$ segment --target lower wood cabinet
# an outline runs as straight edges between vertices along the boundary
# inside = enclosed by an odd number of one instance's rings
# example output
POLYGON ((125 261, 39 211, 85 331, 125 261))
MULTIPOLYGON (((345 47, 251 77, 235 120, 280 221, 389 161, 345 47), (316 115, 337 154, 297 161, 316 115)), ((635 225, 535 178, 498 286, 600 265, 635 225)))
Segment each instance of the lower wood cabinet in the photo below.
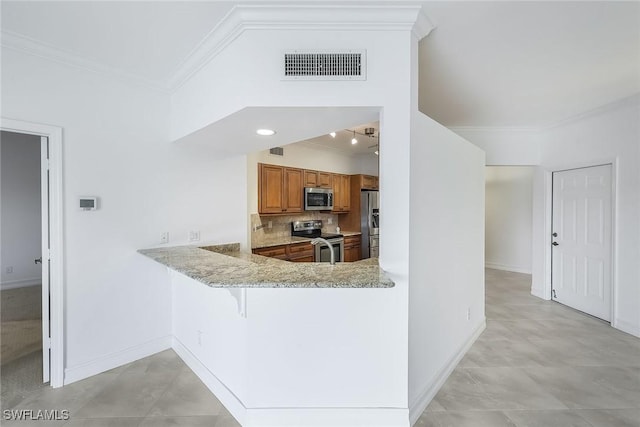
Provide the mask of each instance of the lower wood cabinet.
POLYGON ((285 260, 287 259, 287 245, 281 245, 279 246, 275 246, 263 248, 256 248, 251 251, 255 254, 268 257, 272 257, 285 260))
POLYGON ((357 261, 361 259, 361 235, 356 235, 354 236, 348 236, 344 238, 344 262, 352 262, 357 261))
POLYGON ((301 243, 298 243, 286 245, 273 246, 264 248, 256 248, 252 250, 253 254, 281 259, 283 260, 295 262, 314 262, 314 249, 312 243, 305 242, 301 243))

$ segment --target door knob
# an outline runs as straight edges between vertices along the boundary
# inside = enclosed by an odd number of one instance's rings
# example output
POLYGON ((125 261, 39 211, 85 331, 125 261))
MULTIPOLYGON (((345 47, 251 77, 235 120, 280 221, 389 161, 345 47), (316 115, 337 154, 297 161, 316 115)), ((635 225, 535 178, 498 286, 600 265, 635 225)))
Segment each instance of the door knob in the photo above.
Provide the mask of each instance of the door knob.
POLYGON ((558 246, 559 244, 558 243, 554 241, 553 243, 552 241, 552 245, 554 246, 558 246))
POLYGON ((559 233, 556 232, 552 233, 553 238, 554 237, 557 237, 559 235, 557 234, 559 233))
POLYGON ((39 258, 34 260, 34 263, 37 264, 39 263, 42 264, 42 257, 39 258))

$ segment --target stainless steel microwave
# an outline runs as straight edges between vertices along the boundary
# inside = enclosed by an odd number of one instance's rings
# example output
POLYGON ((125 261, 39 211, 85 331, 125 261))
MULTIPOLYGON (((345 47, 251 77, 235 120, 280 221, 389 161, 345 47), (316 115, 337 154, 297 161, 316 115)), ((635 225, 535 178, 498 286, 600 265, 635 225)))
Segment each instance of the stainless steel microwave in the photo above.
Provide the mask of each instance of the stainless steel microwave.
POLYGON ((324 211, 333 209, 333 202, 334 198, 332 189, 322 188, 318 188, 304 187, 304 209, 307 211, 320 210, 324 210, 324 211))

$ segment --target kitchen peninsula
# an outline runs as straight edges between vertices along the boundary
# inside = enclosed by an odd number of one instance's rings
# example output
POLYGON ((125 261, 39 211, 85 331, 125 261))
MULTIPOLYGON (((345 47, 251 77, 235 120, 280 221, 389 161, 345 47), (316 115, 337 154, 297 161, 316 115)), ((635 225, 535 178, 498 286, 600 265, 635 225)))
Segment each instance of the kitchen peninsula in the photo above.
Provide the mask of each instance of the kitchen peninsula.
POLYGON ((337 287, 360 288, 393 287, 393 283, 378 266, 377 259, 368 259, 352 263, 340 263, 333 265, 326 263, 293 263, 273 258, 241 252, 240 245, 236 244, 205 246, 201 247, 185 246, 139 250, 140 253, 190 278, 212 287, 235 287, 239 288, 260 287, 272 288, 285 287, 297 288, 320 287, 337 287))
POLYGON ((406 420, 406 403, 401 398, 404 386, 395 368, 406 362, 401 353, 392 350, 402 344, 403 337, 396 333, 402 321, 403 298, 393 280, 379 267, 377 258, 348 263, 296 263, 243 252, 238 243, 228 245, 171 247, 140 250, 141 254, 167 267, 171 284, 172 347, 187 364, 244 427, 273 425, 270 420, 278 420, 278 426, 344 425, 375 426, 403 425, 406 420))

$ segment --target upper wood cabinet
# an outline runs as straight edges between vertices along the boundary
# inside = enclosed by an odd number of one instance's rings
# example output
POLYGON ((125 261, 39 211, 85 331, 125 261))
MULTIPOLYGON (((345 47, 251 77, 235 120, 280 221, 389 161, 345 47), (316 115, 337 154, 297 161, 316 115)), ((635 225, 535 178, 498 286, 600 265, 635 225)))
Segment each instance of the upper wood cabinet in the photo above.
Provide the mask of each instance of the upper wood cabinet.
POLYGON ((332 174, 328 172, 318 172, 318 187, 323 188, 332 188, 332 174))
POLYGON ((259 213, 266 214, 273 214, 294 213, 303 211, 303 170, 299 169, 259 163, 258 166, 258 193, 259 213))
POLYGON ((304 170, 304 187, 318 187, 318 171, 304 170))
POLYGON ((332 188, 332 174, 328 172, 315 171, 311 170, 304 170, 304 187, 325 188, 332 188))
POLYGON ((333 174, 332 179, 333 183, 334 203, 333 212, 340 213, 345 213, 350 210, 351 200, 350 177, 349 175, 333 174))
POLYGON ((301 212, 304 210, 303 197, 303 169, 284 168, 284 191, 285 195, 284 206, 284 212, 290 213, 295 212, 301 212))
POLYGON ((363 175, 355 175, 355 177, 359 177, 360 179, 360 187, 361 189, 372 190, 378 190, 379 188, 379 183, 378 178, 377 176, 363 175))

